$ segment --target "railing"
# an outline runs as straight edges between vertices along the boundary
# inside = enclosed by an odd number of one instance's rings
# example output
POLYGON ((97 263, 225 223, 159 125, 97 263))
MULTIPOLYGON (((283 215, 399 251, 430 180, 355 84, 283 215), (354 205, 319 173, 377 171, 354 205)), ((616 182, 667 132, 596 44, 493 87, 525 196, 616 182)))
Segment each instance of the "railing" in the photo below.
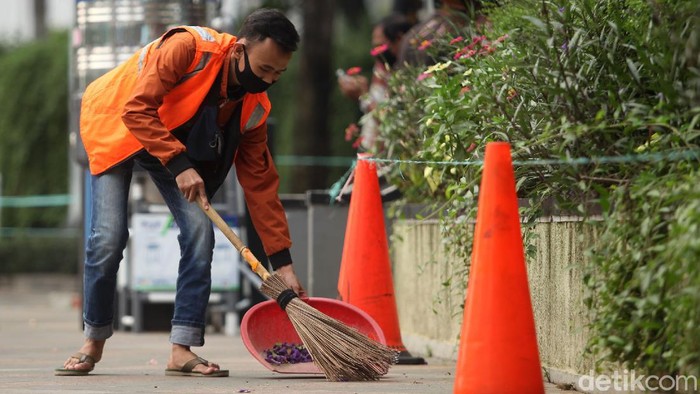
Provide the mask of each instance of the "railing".
MULTIPOLYGON (((24 228, 2 227, 2 208, 38 208, 68 206, 71 200, 71 196, 67 194, 54 194, 52 195, 11 196, 0 196, 0 237, 26 236, 33 237, 48 237, 71 238, 79 235, 79 229, 75 228, 24 228)), ((0 187, 2 185, 0 176, 0 187)))

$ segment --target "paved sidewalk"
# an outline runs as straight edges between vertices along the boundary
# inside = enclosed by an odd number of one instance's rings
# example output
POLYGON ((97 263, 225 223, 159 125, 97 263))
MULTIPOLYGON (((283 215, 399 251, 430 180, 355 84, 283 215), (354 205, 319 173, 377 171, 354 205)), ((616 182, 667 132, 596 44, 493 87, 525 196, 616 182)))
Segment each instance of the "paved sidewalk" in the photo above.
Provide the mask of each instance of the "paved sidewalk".
MULTIPOLYGON (((377 382, 328 382, 321 376, 277 374, 267 370, 250 356, 240 338, 216 334, 207 334, 205 347, 195 350, 202 356, 230 370, 230 378, 198 378, 166 377, 163 372, 167 362, 169 347, 167 332, 139 333, 118 332, 108 341, 103 358, 91 375, 86 377, 54 377, 53 372, 67 357, 78 349, 82 341, 79 311, 70 304, 77 298, 72 281, 56 286, 50 280, 9 282, 0 278, 0 392, 17 393, 65 393, 69 392, 110 393, 291 393, 451 393, 454 379, 455 362, 428 358, 428 366, 394 366, 386 376, 377 382)), ((572 391, 562 391, 547 383, 546 394, 566 394, 572 391)), ((504 385, 516 384, 514 380, 504 385)))

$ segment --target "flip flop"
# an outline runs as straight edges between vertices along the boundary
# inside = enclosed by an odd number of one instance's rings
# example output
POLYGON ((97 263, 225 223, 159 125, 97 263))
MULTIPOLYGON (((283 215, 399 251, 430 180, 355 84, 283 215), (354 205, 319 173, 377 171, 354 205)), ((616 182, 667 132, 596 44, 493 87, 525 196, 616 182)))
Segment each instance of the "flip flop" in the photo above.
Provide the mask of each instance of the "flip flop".
POLYGON ((61 368, 57 368, 53 371, 55 376, 84 376, 89 374, 93 370, 96 363, 95 359, 91 356, 83 353, 78 352, 70 357, 78 360, 78 363, 86 363, 90 364, 90 368, 87 370, 81 370, 61 368))
POLYGON ((169 368, 165 370, 165 376, 179 376, 202 377, 229 377, 229 370, 221 370, 213 372, 209 374, 205 374, 201 372, 197 371, 193 371, 194 367, 200 364, 209 365, 208 361, 200 357, 196 357, 185 364, 182 368, 178 369, 169 368))

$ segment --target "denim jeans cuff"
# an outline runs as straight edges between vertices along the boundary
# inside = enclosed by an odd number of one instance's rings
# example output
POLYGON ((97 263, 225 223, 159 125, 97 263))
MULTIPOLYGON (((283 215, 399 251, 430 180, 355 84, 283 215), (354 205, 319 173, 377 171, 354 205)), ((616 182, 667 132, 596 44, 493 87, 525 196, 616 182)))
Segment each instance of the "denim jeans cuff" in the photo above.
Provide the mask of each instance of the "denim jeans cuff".
POLYGON ((107 326, 96 327, 92 326, 87 323, 84 323, 84 333, 85 337, 94 340, 105 340, 109 338, 113 335, 113 328, 112 324, 106 325, 107 326))
POLYGON ((194 327, 181 325, 173 325, 171 331, 170 338, 170 342, 174 344, 178 344, 188 346, 204 346, 204 332, 203 328, 194 327))

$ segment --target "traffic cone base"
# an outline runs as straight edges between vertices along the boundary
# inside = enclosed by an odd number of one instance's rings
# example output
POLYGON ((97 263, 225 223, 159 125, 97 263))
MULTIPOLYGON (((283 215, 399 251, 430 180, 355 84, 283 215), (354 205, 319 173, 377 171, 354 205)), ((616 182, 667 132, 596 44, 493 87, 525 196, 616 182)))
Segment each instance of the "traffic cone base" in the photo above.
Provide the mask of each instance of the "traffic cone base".
POLYGON ((424 358, 420 357, 414 356, 407 350, 402 350, 404 351, 400 351, 398 359, 397 364, 402 365, 426 365, 427 363, 424 358))

